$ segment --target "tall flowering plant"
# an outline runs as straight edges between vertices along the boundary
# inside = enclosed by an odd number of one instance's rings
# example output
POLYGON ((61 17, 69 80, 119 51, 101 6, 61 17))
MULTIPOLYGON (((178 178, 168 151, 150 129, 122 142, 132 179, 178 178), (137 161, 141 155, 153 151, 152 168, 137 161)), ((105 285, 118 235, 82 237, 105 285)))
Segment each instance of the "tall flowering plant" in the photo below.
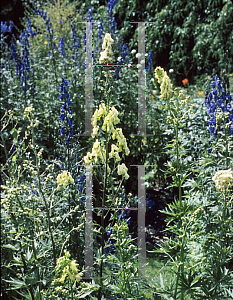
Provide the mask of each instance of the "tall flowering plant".
MULTIPOLYGON (((167 118, 167 122, 173 134, 171 142, 165 147, 169 150, 167 152, 172 160, 167 162, 167 171, 172 177, 173 182, 171 186, 178 188, 178 196, 173 203, 169 204, 169 209, 163 212, 168 215, 168 225, 173 221, 175 225, 170 227, 169 231, 175 234, 176 238, 168 239, 167 240, 168 248, 176 248, 179 243, 179 249, 176 254, 176 257, 174 261, 175 271, 174 282, 170 284, 175 288, 171 293, 173 299, 179 299, 183 300, 186 299, 183 287, 183 279, 188 273, 192 266, 188 266, 186 262, 187 250, 187 244, 188 240, 187 235, 187 230, 190 224, 189 222, 183 222, 182 218, 176 216, 176 211, 180 211, 184 205, 184 199, 182 191, 182 187, 188 176, 187 166, 184 162, 185 154, 183 150, 182 139, 184 124, 192 110, 192 105, 190 105, 190 98, 186 96, 183 91, 176 88, 174 89, 171 81, 166 71, 160 67, 155 68, 155 77, 160 85, 160 97, 166 110, 167 118)), ((164 244, 162 252, 166 252, 164 244)))
POLYGON ((206 90, 205 97, 205 103, 207 111, 208 117, 208 124, 209 128, 208 129, 210 133, 217 140, 216 149, 220 149, 220 153, 224 154, 225 158, 225 164, 227 169, 230 161, 230 155, 233 139, 232 140, 233 130, 233 116, 232 97, 229 92, 225 92, 222 86, 220 78, 216 75, 213 82, 211 84, 211 91, 206 90))
MULTIPOLYGON (((84 156, 84 161, 86 165, 95 164, 95 168, 98 167, 99 180, 102 193, 100 197, 101 207, 101 235, 100 264, 100 286, 98 299, 101 299, 103 288, 103 272, 104 254, 106 251, 104 240, 106 231, 105 226, 105 220, 108 214, 104 212, 106 206, 114 211, 113 215, 110 219, 117 220, 117 199, 117 195, 124 179, 128 180, 129 176, 127 172, 129 170, 122 161, 124 155, 128 155, 130 151, 127 145, 126 139, 121 128, 116 126, 120 123, 119 113, 115 107, 111 105, 111 100, 108 95, 108 74, 104 72, 106 79, 105 91, 106 103, 102 102, 96 110, 92 119, 93 128, 92 137, 95 138, 91 151, 84 156)), ((106 33, 103 42, 102 48, 103 50, 100 54, 99 63, 106 63, 111 62, 113 40, 110 34, 106 33)), ((108 248, 110 244, 110 241, 108 241, 108 248)))
POLYGON ((217 137, 219 133, 226 129, 226 135, 233 135, 233 115, 232 98, 229 92, 226 93, 222 87, 221 81, 217 75, 216 75, 213 82, 211 84, 211 91, 206 90, 205 97, 205 103, 207 111, 209 118, 208 122, 209 126, 209 130, 210 134, 215 134, 213 135, 217 137), (225 129, 224 125, 227 125, 225 129))

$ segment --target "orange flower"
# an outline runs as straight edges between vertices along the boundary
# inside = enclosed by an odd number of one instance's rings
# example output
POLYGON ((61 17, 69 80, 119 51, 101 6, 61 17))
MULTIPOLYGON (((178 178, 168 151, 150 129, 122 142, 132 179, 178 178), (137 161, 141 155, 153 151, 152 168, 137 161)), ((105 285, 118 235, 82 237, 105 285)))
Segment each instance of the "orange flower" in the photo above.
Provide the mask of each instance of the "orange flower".
POLYGON ((185 85, 188 81, 188 79, 186 78, 182 80, 183 85, 185 85))
POLYGON ((199 95, 203 97, 204 97, 204 93, 205 92, 201 91, 197 93, 199 94, 199 95))

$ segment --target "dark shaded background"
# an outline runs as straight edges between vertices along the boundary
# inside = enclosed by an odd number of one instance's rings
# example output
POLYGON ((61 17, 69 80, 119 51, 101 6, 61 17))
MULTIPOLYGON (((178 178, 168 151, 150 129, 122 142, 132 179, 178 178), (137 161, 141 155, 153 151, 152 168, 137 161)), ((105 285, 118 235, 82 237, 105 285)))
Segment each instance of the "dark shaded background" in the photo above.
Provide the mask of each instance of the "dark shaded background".
MULTIPOLYGON (((22 29, 24 27, 20 24, 20 20, 24 17, 24 8, 23 1, 21 0, 1 0, 0 3, 0 17, 1 21, 5 22, 5 21, 9 22, 11 20, 13 21, 15 25, 18 29, 22 29)), ((13 33, 14 35, 18 35, 19 34, 16 29, 17 28, 13 28, 13 33)))

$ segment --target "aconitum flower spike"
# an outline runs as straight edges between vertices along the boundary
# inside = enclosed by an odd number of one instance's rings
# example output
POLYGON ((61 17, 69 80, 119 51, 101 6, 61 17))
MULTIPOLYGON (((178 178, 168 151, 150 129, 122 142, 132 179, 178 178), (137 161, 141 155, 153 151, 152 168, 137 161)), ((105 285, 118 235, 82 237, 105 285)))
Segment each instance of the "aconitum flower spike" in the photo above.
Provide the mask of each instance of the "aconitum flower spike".
POLYGON ((233 122, 230 128, 230 135, 233 135, 233 122))
POLYGON ((222 101, 219 99, 218 98, 217 103, 218 107, 221 107, 222 105, 222 101))
POLYGON ((215 81, 214 80, 211 84, 212 89, 214 89, 216 85, 215 81))
POLYGON ((229 103, 227 103, 227 111, 230 112, 231 110, 231 104, 229 103))
POLYGON ((70 133, 67 138, 66 142, 69 143, 71 142, 70 135, 70 133))

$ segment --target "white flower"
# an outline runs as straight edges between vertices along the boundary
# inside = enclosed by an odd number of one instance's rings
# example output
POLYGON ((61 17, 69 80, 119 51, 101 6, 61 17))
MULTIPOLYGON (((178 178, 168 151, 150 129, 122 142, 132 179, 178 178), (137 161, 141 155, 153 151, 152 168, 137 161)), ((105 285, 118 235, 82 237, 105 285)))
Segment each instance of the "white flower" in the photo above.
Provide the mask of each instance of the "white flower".
POLYGON ((137 53, 136 52, 136 50, 134 49, 130 52, 133 54, 137 53))
POLYGON ((121 59, 121 57, 117 57, 119 58, 116 60, 120 61, 121 59))
POLYGON ((141 56, 140 52, 139 54, 138 52, 136 55, 136 58, 140 58, 141 56))

